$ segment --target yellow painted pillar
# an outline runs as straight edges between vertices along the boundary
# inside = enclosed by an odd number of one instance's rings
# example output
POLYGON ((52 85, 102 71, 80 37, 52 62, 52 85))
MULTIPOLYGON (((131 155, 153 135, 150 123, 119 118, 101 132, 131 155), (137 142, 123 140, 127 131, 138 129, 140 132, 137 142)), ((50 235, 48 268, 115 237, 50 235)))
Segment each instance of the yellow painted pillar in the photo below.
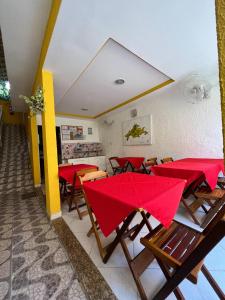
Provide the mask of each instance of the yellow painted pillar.
POLYGON ((30 155, 32 168, 34 184, 37 188, 38 185, 39 187, 41 183, 40 166, 39 157, 38 136, 37 129, 36 116, 34 115, 28 119, 29 134, 30 150, 30 155))
POLYGON ((47 212, 51 220, 61 216, 61 210, 59 189, 58 170, 57 148, 56 137, 55 117, 53 77, 51 72, 44 70, 42 72, 42 86, 44 93, 44 111, 42 114, 42 120, 43 142, 44 157, 45 177, 45 182, 46 200, 47 212))
POLYGON ((216 7, 216 11, 217 31, 218 51, 219 65, 220 90, 221 96, 221 106, 222 118, 223 138, 223 144, 224 158, 225 156, 225 33, 225 0, 217 0, 215 1, 216 7))

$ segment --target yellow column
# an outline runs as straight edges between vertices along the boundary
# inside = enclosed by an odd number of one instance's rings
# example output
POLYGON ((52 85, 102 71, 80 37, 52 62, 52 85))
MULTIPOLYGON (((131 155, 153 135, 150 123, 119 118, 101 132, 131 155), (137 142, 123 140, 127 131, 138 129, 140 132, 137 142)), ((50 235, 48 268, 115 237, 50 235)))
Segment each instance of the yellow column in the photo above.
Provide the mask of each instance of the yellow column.
POLYGON ((216 6, 216 10, 217 30, 218 52, 219 62, 219 73, 220 83, 221 103, 222 120, 223 136, 223 144, 224 158, 225 156, 225 33, 224 35, 225 29, 225 0, 216 0, 215 2, 216 6))
POLYGON ((36 116, 34 115, 28 119, 29 128, 29 132, 30 152, 31 162, 33 175, 34 185, 37 186, 35 187, 40 186, 41 182, 40 170, 39 153, 38 140, 37 125, 36 120, 36 116))
POLYGON ((54 100, 54 96, 53 77, 51 72, 44 70, 42 72, 42 85, 44 93, 44 111, 42 114, 42 120, 43 142, 44 157, 45 177, 46 203, 47 208, 47 212, 50 218, 53 219, 61 216, 60 196, 59 192, 58 169, 57 149, 56 138, 55 115, 54 100))

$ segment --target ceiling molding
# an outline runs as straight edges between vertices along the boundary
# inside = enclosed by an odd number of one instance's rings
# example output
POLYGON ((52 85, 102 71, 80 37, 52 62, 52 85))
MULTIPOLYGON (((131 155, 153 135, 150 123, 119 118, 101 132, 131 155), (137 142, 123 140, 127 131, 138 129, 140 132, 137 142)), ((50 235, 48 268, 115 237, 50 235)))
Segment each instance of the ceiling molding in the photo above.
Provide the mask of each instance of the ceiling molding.
POLYGON ((105 111, 99 114, 94 117, 95 119, 100 117, 112 111, 122 107, 141 98, 149 94, 166 86, 174 82, 174 80, 172 79, 170 79, 166 81, 158 85, 157 85, 150 89, 129 99, 129 100, 123 102, 105 111))
POLYGON ((95 119, 95 117, 93 116, 89 116, 77 114, 73 114, 61 112, 56 112, 56 116, 60 116, 64 117, 62 116, 75 118, 90 119, 95 119))
POLYGON ((44 64, 47 53, 51 39, 52 35, 56 22, 60 7, 61 3, 61 0, 53 0, 47 24, 45 31, 44 37, 41 49, 39 61, 38 66, 36 73, 34 82, 33 87, 33 92, 34 92, 41 80, 42 69, 44 64))

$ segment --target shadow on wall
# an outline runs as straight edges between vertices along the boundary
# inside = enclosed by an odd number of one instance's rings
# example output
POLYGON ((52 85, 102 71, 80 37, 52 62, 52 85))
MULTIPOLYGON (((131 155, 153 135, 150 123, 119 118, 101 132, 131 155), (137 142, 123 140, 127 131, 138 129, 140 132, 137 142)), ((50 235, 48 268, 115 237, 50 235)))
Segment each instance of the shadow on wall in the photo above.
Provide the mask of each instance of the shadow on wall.
POLYGON ((3 122, 7 124, 24 124, 24 122, 23 113, 19 112, 15 112, 12 114, 10 114, 9 105, 10 104, 5 101, 0 99, 0 105, 2 106, 3 110, 3 122))

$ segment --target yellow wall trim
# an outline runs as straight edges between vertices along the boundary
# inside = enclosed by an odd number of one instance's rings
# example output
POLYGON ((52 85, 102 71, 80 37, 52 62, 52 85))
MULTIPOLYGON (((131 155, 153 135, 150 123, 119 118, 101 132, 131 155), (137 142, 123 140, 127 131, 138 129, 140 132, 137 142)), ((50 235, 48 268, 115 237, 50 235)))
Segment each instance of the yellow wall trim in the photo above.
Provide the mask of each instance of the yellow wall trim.
POLYGON ((42 70, 45 60, 50 42, 59 11, 61 3, 61 0, 53 0, 52 2, 52 6, 50 12, 47 24, 45 31, 44 38, 42 44, 38 66, 33 86, 33 93, 39 84, 40 85, 41 82, 42 70))
POLYGON ((88 116, 76 114, 65 113, 61 112, 58 112, 57 111, 56 116, 60 116, 64 117, 62 116, 76 118, 89 119, 93 119, 96 117, 92 116, 88 116))
POLYGON ((110 112, 126 105, 143 97, 147 95, 170 84, 174 82, 174 80, 172 79, 170 79, 166 81, 158 85, 157 85, 150 89, 140 94, 135 96, 128 100, 123 102, 122 103, 115 106, 99 114, 94 117, 95 119, 104 115, 110 112))

